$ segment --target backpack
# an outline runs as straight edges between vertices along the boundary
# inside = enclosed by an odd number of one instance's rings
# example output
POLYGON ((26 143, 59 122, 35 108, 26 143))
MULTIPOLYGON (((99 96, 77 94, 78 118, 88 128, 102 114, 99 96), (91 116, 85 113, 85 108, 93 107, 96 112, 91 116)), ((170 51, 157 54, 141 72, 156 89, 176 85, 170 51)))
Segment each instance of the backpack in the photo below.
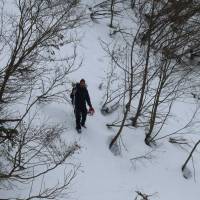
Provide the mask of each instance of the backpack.
POLYGON ((75 97, 76 89, 76 85, 73 81, 72 84, 72 90, 70 95, 71 101, 71 102, 74 106, 75 102, 75 97))

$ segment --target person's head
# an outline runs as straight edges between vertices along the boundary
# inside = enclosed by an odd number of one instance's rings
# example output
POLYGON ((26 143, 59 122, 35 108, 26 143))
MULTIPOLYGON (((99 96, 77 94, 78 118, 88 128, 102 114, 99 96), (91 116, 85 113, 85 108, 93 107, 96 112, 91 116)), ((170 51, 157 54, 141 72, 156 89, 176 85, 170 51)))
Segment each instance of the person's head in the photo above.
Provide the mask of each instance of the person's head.
POLYGON ((86 84, 84 79, 81 79, 80 82, 80 87, 85 87, 86 85, 86 84))

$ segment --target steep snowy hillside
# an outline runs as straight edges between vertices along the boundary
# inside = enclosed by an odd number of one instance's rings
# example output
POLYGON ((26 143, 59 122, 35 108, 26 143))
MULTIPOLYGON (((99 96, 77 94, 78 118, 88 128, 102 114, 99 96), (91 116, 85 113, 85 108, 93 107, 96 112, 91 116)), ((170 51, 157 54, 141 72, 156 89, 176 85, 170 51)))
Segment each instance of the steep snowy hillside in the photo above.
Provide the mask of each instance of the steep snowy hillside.
MULTIPOLYGON (((97 88, 104 78, 109 61, 105 56, 105 52, 102 50, 99 39, 102 39, 106 41, 110 41, 109 32, 110 30, 105 22, 95 23, 91 22, 82 29, 84 36, 81 45, 80 51, 84 56, 83 67, 71 76, 72 80, 79 81, 82 77, 86 80, 92 103, 96 111, 94 116, 88 116, 87 121, 87 129, 83 130, 82 134, 78 135, 75 130, 75 121, 72 108, 69 104, 65 107, 59 108, 53 111, 49 108, 52 112, 51 116, 53 116, 65 123, 68 128, 66 135, 66 140, 72 139, 78 141, 81 147, 80 155, 75 156, 75 161, 82 164, 72 187, 72 198, 79 200, 120 200, 124 199, 129 200, 133 200, 137 195, 136 191, 149 195, 148 199, 153 199, 167 200, 171 199, 178 200, 186 200, 191 199, 198 200, 200 195, 200 175, 199 171, 200 165, 198 153, 194 157, 195 172, 190 164, 190 169, 194 177, 188 180, 184 178, 181 171, 181 167, 188 155, 188 153, 193 145, 192 141, 194 137, 189 135, 191 147, 186 145, 182 147, 168 142, 168 138, 158 141, 158 145, 154 148, 147 147, 144 143, 144 130, 141 128, 124 129, 121 140, 121 154, 116 156, 108 149, 110 139, 117 131, 117 129, 106 129, 106 123, 118 118, 118 112, 107 116, 103 116, 100 111, 103 92, 97 88)), ((190 119, 189 111, 195 107, 188 102, 184 103, 178 102, 173 111, 179 116, 175 121, 171 120, 172 127, 168 130, 166 130, 166 134, 170 133, 178 128, 182 126, 182 122, 190 119)))
MULTIPOLYGON (((105 91, 99 88, 100 84, 105 81, 105 77, 109 66, 110 61, 102 47, 101 39, 109 43, 114 39, 109 36, 110 30, 107 20, 99 20, 98 23, 91 21, 76 30, 81 37, 80 45, 78 48, 78 54, 83 60, 82 67, 70 75, 70 82, 78 82, 83 78, 86 80, 87 86, 95 113, 93 116, 87 116, 86 129, 82 128, 82 133, 78 134, 75 129, 75 118, 73 108, 69 102, 64 103, 53 103, 45 105, 39 105, 40 111, 52 124, 57 123, 62 124, 66 130, 61 139, 68 144, 75 142, 80 146, 80 150, 69 160, 69 164, 79 166, 75 177, 69 187, 68 199, 79 200, 191 200, 200 200, 200 169, 199 148, 198 148, 188 166, 191 177, 187 179, 183 177, 181 169, 182 166, 200 135, 199 133, 196 134, 188 133, 184 135, 189 143, 180 145, 169 142, 169 137, 164 138, 157 141, 157 145, 150 147, 144 143, 145 131, 143 127, 135 128, 124 128, 119 143, 120 150, 116 156, 109 149, 109 143, 111 139, 117 132, 118 128, 107 128, 106 124, 120 118, 121 114, 120 109, 109 115, 102 115, 100 110, 102 105, 102 99, 105 91), (145 193, 148 196, 144 197, 145 193)), ((190 111, 196 109, 195 100, 189 98, 175 102, 172 112, 173 116, 167 123, 168 127, 163 130, 165 136, 184 126, 186 122, 190 120, 191 116, 190 111)), ((61 166, 51 176, 47 181, 47 185, 53 183, 59 178, 63 178, 64 170, 61 166)), ((0 190, 0 199, 7 199, 7 191, 0 190)), ((22 191, 17 191, 17 194, 26 193, 30 190, 29 186, 22 191)), ((33 187, 37 188, 39 184, 34 183, 33 187)), ((63 49, 63 51, 69 51, 69 49, 63 49)), ((174 136, 182 136, 180 133, 174 136)), ((67 200, 67 197, 62 198, 67 200)))

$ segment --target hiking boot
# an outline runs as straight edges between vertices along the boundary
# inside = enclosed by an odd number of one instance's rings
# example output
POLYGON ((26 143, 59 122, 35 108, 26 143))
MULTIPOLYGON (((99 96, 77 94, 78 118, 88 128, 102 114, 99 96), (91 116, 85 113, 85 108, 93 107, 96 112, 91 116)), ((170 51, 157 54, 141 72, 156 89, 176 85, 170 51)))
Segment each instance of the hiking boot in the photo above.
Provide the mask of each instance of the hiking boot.
POLYGON ((81 124, 82 127, 87 128, 85 125, 86 124, 81 124))
POLYGON ((81 133, 81 129, 77 129, 76 127, 77 132, 80 133, 81 133))

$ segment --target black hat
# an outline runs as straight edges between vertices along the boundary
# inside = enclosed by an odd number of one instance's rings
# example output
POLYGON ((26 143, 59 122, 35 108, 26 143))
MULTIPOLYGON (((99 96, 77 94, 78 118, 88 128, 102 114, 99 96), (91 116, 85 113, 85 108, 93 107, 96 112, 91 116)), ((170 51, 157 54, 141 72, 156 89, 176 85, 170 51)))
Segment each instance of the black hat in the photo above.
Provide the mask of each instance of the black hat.
POLYGON ((81 79, 80 82, 84 82, 85 84, 85 79, 81 79))

